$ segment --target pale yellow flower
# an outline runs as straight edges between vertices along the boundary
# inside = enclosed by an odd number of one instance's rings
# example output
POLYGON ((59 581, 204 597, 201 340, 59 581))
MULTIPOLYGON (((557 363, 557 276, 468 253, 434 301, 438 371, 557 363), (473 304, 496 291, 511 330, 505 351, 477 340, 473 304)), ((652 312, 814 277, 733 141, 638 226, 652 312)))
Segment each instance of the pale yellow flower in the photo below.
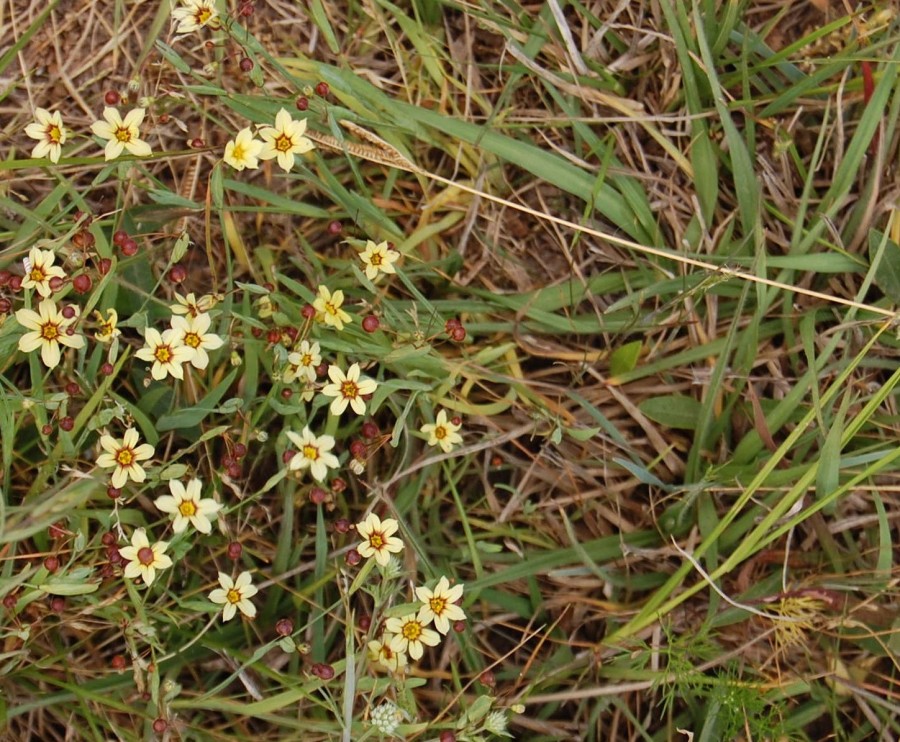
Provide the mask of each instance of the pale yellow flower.
POLYGON ((416 587, 415 592, 416 596, 423 604, 418 613, 418 618, 422 623, 427 625, 433 621, 438 633, 447 634, 450 629, 450 622, 464 620, 466 616, 463 610, 456 603, 462 596, 464 587, 461 583, 450 588, 449 581, 446 576, 442 576, 433 590, 425 587, 416 587))
POLYGON ((340 290, 336 290, 333 294, 325 285, 320 285, 317 291, 318 295, 312 304, 317 313, 316 320, 341 331, 345 325, 352 321, 352 317, 341 308, 344 301, 344 293, 340 290))
POLYGON ((318 342, 311 343, 307 340, 303 340, 297 350, 288 355, 288 366, 283 375, 284 383, 290 383, 296 379, 301 379, 311 383, 316 380, 316 367, 322 363, 321 350, 318 342))
POLYGON ((108 343, 121 335, 121 331, 116 327, 118 316, 115 309, 111 308, 107 310, 107 318, 105 319, 100 311, 94 311, 94 316, 98 323, 97 329, 94 336, 97 341, 103 343, 108 343))
POLYGON ((266 160, 277 158, 279 166, 287 172, 293 168, 295 160, 295 154, 302 154, 314 149, 314 144, 310 139, 304 136, 307 124, 306 120, 294 121, 286 109, 282 108, 275 117, 275 127, 264 127, 259 131, 259 135, 263 141, 263 146, 259 154, 259 159, 266 160))
POLYGON ((24 260, 25 273, 21 284, 23 288, 36 290, 43 299, 49 297, 53 291, 50 285, 51 278, 65 279, 65 273, 61 266, 54 266, 55 254, 52 250, 42 250, 33 246, 24 260))
POLYGON ((243 128, 236 136, 234 140, 229 141, 226 145, 223 160, 235 170, 241 171, 246 168, 255 169, 259 167, 258 158, 265 143, 254 138, 250 128, 243 128))
POLYGON ((211 591, 208 596, 213 603, 224 604, 223 613, 223 621, 230 621, 235 615, 238 610, 251 619, 256 616, 256 607, 249 599, 258 593, 258 589, 251 584, 252 578, 250 572, 244 571, 234 580, 226 574, 219 573, 218 580, 221 587, 211 591))
POLYGON ((399 259, 400 253, 390 249, 389 250, 387 240, 377 244, 371 240, 367 240, 366 249, 359 255, 365 267, 365 274, 369 280, 374 281, 380 273, 391 274, 396 273, 393 263, 399 259))
POLYGON ((336 468, 340 465, 337 458, 331 451, 336 443, 334 437, 329 435, 316 436, 305 426, 300 435, 292 431, 287 431, 286 435, 293 444, 297 447, 297 451, 289 461, 288 468, 293 471, 309 468, 314 480, 323 481, 326 477, 329 468, 336 468))
POLYGON ((38 107, 35 111, 35 121, 26 126, 25 133, 28 137, 38 140, 38 144, 34 148, 32 152, 32 158, 41 158, 47 156, 55 165, 59 161, 61 154, 61 145, 65 143, 67 138, 61 115, 58 111, 51 113, 45 109, 38 107))
POLYGON ((403 549, 404 545, 400 539, 393 535, 398 530, 399 526, 396 520, 388 518, 383 521, 375 513, 371 513, 364 521, 355 525, 359 536, 364 540, 356 547, 359 554, 365 558, 374 558, 379 565, 383 566, 387 565, 391 553, 398 553, 403 549))
POLYGON ((126 578, 133 579, 140 576, 146 585, 151 585, 155 578, 157 570, 165 569, 172 566, 172 560, 164 553, 168 546, 168 542, 159 541, 151 545, 148 539, 144 528, 139 528, 134 531, 130 545, 119 549, 120 556, 129 563, 125 566, 123 574, 126 578))
POLYGON ((360 369, 359 364, 355 363, 350 366, 346 374, 335 365, 330 365, 328 373, 331 383, 323 387, 322 391, 323 395, 336 398, 332 401, 330 408, 331 413, 337 416, 343 413, 349 405, 357 415, 364 415, 366 411, 366 403, 362 396, 374 393, 377 388, 377 382, 367 378, 360 379, 360 369))
POLYGON ((185 315, 189 315, 195 317, 212 309, 218 302, 217 296, 211 295, 204 295, 198 298, 193 293, 189 293, 186 297, 176 293, 175 296, 176 303, 169 306, 172 314, 185 315))
POLYGON ((91 126, 92 132, 102 139, 108 140, 105 150, 105 159, 109 161, 117 158, 126 150, 136 156, 148 156, 152 154, 149 144, 139 138, 140 134, 139 128, 145 116, 145 110, 141 108, 132 109, 123 119, 115 108, 105 107, 103 114, 104 120, 94 122, 91 126))
POLYGON ((151 375, 153 379, 161 380, 170 375, 180 380, 184 378, 182 364, 190 361, 194 358, 195 350, 184 344, 184 335, 183 331, 171 328, 166 330, 161 334, 156 329, 148 327, 145 331, 145 346, 135 353, 135 357, 148 362, 152 362, 151 375))
POLYGON ((437 415, 435 424, 425 424, 420 428, 420 432, 429 437, 427 441, 428 445, 435 446, 439 445, 444 452, 449 453, 458 444, 462 442, 462 438, 458 432, 461 428, 461 425, 455 424, 447 419, 447 414, 445 410, 440 410, 437 415))
POLYGON ((212 527, 209 517, 216 515, 222 506, 211 498, 201 498, 202 481, 198 479, 191 479, 186 486, 177 480, 169 480, 169 487, 171 494, 162 496, 155 500, 156 507, 162 512, 176 515, 172 524, 173 532, 177 534, 183 532, 189 523, 198 531, 204 534, 210 534, 212 527))
POLYGON ((154 447, 145 443, 138 446, 139 438, 138 432, 133 428, 128 428, 120 441, 107 434, 101 435, 100 444, 105 451, 98 456, 96 462, 99 467, 103 468, 116 467, 111 477, 111 483, 113 487, 120 488, 130 479, 137 483, 143 482, 147 474, 139 462, 152 458, 154 454, 154 447))
POLYGON ((413 613, 402 617, 392 617, 387 619, 385 626, 385 631, 394 634, 390 644, 391 650, 395 652, 407 652, 413 660, 417 660, 421 658, 424 652, 424 645, 435 646, 440 643, 441 636, 433 630, 426 628, 425 623, 413 613))
POLYGON ((183 0, 183 7, 172 9, 172 17, 176 24, 175 33, 180 34, 190 33, 208 25, 215 27, 218 23, 218 12, 215 6, 215 0, 183 0))
POLYGON ((77 317, 66 318, 58 310, 52 299, 43 299, 38 306, 38 312, 28 309, 20 309, 14 314, 18 323, 28 331, 18 340, 18 348, 23 352, 30 353, 40 348, 42 362, 49 368, 54 368, 60 363, 61 357, 60 344, 73 348, 81 348, 85 345, 83 336, 74 332, 71 327, 77 317))
POLYGON ((223 346, 224 340, 216 334, 208 332, 211 321, 209 314, 198 314, 193 316, 184 316, 176 315, 171 318, 170 323, 172 328, 183 333, 182 343, 195 351, 193 356, 189 362, 197 369, 205 369, 209 364, 208 350, 214 350, 223 346))
POLYGON ((367 653, 370 661, 393 673, 397 673, 404 669, 408 664, 408 658, 404 652, 396 652, 390 649, 390 644, 393 638, 392 634, 384 632, 380 640, 372 640, 367 643, 367 653))

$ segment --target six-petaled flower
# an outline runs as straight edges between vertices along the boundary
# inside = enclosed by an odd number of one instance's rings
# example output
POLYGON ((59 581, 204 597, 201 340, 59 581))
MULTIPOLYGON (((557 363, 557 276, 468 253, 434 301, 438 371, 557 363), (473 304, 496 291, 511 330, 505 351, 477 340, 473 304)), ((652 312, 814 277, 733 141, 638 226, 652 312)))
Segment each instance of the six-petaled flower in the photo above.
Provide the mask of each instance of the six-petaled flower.
POLYGON ((110 308, 105 319, 100 311, 94 311, 94 317, 97 321, 97 328, 93 337, 99 342, 104 343, 109 343, 120 335, 121 331, 117 327, 118 315, 115 309, 110 308))
POLYGON ((48 157, 55 165, 59 161, 61 154, 61 145, 65 143, 67 138, 61 115, 58 111, 51 113, 45 109, 39 107, 34 110, 35 121, 26 126, 25 133, 28 137, 39 141, 32 151, 32 157, 37 158, 48 157))
POLYGON ((364 395, 372 394, 377 388, 377 384, 374 380, 360 377, 360 366, 355 363, 350 366, 346 374, 334 365, 329 367, 328 373, 331 383, 323 387, 322 394, 334 398, 330 407, 331 414, 338 416, 343 413, 349 405, 357 415, 364 415, 366 411, 366 405, 364 395))
POLYGON ((226 145, 223 159, 231 167, 239 171, 246 169, 258 169, 258 159, 264 145, 262 141, 255 139, 250 128, 243 128, 236 136, 234 140, 229 141, 226 145))
POLYGON ((139 433, 133 428, 128 428, 125 432, 121 441, 107 434, 101 435, 100 444, 104 451, 97 459, 97 465, 103 468, 115 467, 110 481, 113 487, 120 488, 130 479, 138 483, 143 482, 147 475, 140 462, 151 458, 154 454, 154 447, 146 443, 138 445, 139 439, 139 433))
POLYGON ((367 643, 367 654, 370 661, 375 663, 379 666, 393 673, 397 673, 404 669, 408 664, 408 659, 405 653, 401 651, 392 651, 390 644, 394 637, 391 633, 384 632, 380 640, 372 640, 367 643))
POLYGON ((44 299, 39 303, 37 312, 29 309, 20 309, 15 314, 17 322, 28 331, 18 341, 18 349, 28 354, 40 348, 42 362, 49 368, 54 368, 60 363, 61 357, 60 345, 75 348, 84 347, 84 338, 71 327, 77 317, 66 318, 62 315, 52 299, 44 299))
POLYGON ((450 622, 460 621, 466 618, 464 611, 455 603, 462 597, 463 585, 458 584, 450 588, 448 577, 442 576, 432 590, 426 587, 417 587, 415 591, 416 596, 423 604, 418 613, 418 618, 422 623, 427 625, 433 621, 438 633, 447 634, 450 629, 450 622))
POLYGON ((193 32, 207 25, 214 26, 218 24, 218 12, 215 6, 215 0, 184 0, 183 6, 172 10, 172 17, 176 25, 175 32, 180 35, 193 32))
POLYGON ((145 110, 141 108, 132 109, 123 119, 115 108, 107 107, 103 113, 103 120, 94 122, 91 126, 92 132, 102 139, 108 140, 105 149, 105 159, 109 161, 117 158, 126 150, 134 156, 148 156, 152 153, 148 143, 140 139, 140 133, 139 128, 145 116, 145 110))
POLYGON ((145 346, 136 352, 135 356, 140 359, 152 363, 151 370, 151 377, 157 380, 163 380, 168 374, 180 380, 184 378, 182 364, 191 361, 195 355, 195 349, 184 344, 184 334, 182 330, 170 328, 161 333, 155 329, 148 327, 145 331, 145 346))
POLYGON ((339 331, 343 330, 344 325, 353 321, 350 315, 342 309, 344 298, 343 291, 337 290, 332 293, 325 285, 319 285, 317 292, 317 296, 313 303, 313 307, 316 312, 316 320, 339 331))
POLYGON ((368 279, 373 281, 378 277, 379 273, 392 274, 396 273, 393 263, 399 259, 400 253, 390 249, 386 241, 377 244, 371 240, 367 240, 366 249, 359 255, 365 267, 365 273, 368 279))
POLYGON ((335 444, 335 438, 329 435, 315 436, 308 427, 304 427, 300 435, 292 431, 287 431, 286 435, 297 448, 296 452, 290 460, 288 467, 291 470, 300 470, 308 468, 314 479, 320 481, 325 480, 329 468, 337 468, 339 464, 338 459, 331 451, 335 444))
POLYGON ((133 579, 140 576, 146 585, 151 585, 155 578, 157 570, 162 570, 172 566, 172 559, 165 554, 169 542, 159 541, 151 545, 144 528, 137 528, 132 535, 131 545, 119 549, 120 556, 127 562, 123 573, 126 578, 133 579))
POLYGON ((413 660, 417 660, 421 658, 424 652, 424 645, 435 646, 439 644, 441 639, 440 634, 433 630, 426 627, 425 622, 415 614, 409 614, 402 617, 390 617, 385 624, 385 631, 394 635, 389 645, 391 650, 395 652, 407 652, 413 660))
POLYGON ((387 517, 383 522, 376 513, 370 513, 365 520, 355 526, 359 536, 364 540, 356 547, 359 554, 365 558, 374 558, 380 566, 387 566, 391 553, 399 553, 403 548, 403 542, 394 535, 400 526, 396 520, 387 517))
POLYGON ((258 158, 264 160, 277 159, 279 165, 284 171, 289 171, 293 168, 296 154, 302 154, 314 149, 314 144, 310 139, 304 136, 307 124, 305 119, 298 121, 293 120, 288 112, 283 107, 276 116, 274 127, 270 126, 264 127, 259 131, 259 136, 263 141, 263 145, 259 153, 258 158))
POLYGON ((258 593, 258 589, 251 584, 252 578, 250 572, 243 571, 234 580, 226 574, 219 572, 218 579, 220 587, 211 591, 208 596, 213 603, 223 604, 223 621, 229 621, 235 616, 238 610, 249 618, 254 618, 256 614, 256 607, 249 599, 258 593))
POLYGON ((172 526, 173 532, 177 534, 183 532, 189 523, 198 531, 204 534, 209 534, 211 530, 210 516, 216 515, 222 506, 211 498, 201 498, 202 481, 196 478, 189 481, 186 486, 177 480, 169 480, 169 487, 171 494, 162 496, 155 500, 156 507, 162 512, 175 515, 172 526))
POLYGON ((316 369, 322 362, 321 352, 319 343, 303 340, 297 349, 288 355, 288 366, 283 375, 283 381, 288 384, 297 379, 313 382, 316 380, 316 369))
POLYGON ((433 446, 439 446, 444 452, 449 453, 458 444, 462 442, 462 436, 457 432, 461 429, 461 424, 456 424, 447 419, 447 414, 445 410, 440 410, 436 417, 436 422, 433 424, 425 424, 421 426, 420 432, 427 436, 427 444, 433 446))
POLYGON ((65 279, 65 271, 59 266, 55 266, 55 253, 51 250, 44 250, 34 247, 30 249, 29 254, 24 260, 25 274, 22 280, 22 288, 33 289, 43 298, 49 297, 53 290, 50 284, 52 278, 65 279))
POLYGON ((204 369, 208 366, 209 358, 207 351, 218 349, 224 344, 224 340, 217 334, 208 332, 212 320, 208 314, 199 314, 191 316, 176 315, 171 318, 170 323, 171 328, 182 333, 181 343, 195 351, 190 360, 191 365, 198 369, 204 369))

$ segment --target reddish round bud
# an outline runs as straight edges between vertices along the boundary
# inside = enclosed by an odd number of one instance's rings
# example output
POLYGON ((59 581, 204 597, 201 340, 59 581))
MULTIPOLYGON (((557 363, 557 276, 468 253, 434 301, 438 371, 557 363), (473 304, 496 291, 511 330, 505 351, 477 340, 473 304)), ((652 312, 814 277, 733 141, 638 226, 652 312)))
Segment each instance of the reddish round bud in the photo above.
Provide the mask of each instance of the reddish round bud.
POLYGON ((72 381, 73 382, 68 382, 65 386, 66 393, 70 396, 77 396, 80 392, 80 386, 76 382, 72 381))
POLYGON ((12 274, 7 270, 0 270, 0 287, 3 287, 9 284, 11 277, 12 279, 12 274))
POLYGON ((449 318, 445 323, 445 330, 449 335, 454 328, 461 327, 461 323, 458 319, 454 318, 449 318))
POLYGON ((108 531, 103 534, 101 538, 101 542, 104 546, 108 546, 113 545, 117 542, 117 537, 114 531, 108 531))
POLYGON ((105 258, 101 258, 98 263, 98 270, 101 275, 105 275, 109 273, 112 263, 111 259, 105 258))
POLYGON ((372 622, 371 615, 363 614, 358 617, 357 621, 357 625, 359 629, 366 632, 370 629, 372 622))
POLYGON ((70 327, 66 328, 66 335, 68 336, 72 336, 76 333, 75 332, 74 328, 70 327))
POLYGON ((456 736, 454 732, 450 730, 445 730, 441 732, 439 738, 439 742, 456 742, 456 736))
POLYGON ((342 231, 343 228, 341 222, 337 220, 333 220, 328 224, 327 231, 332 235, 339 235, 342 231))
POLYGON ((451 422, 454 426, 458 426, 462 424, 462 420, 460 416, 456 415, 451 418, 451 422))
POLYGON ((160 718, 155 719, 152 725, 153 731, 157 734, 161 735, 165 733, 168 728, 168 723, 166 719, 160 717, 160 718))
POLYGON ((93 235, 89 232, 85 230, 80 230, 74 234, 72 238, 72 242, 74 246, 80 249, 89 249, 94 245, 96 241, 93 235))
POLYGON ((228 467, 227 472, 228 476, 233 480, 240 479, 242 475, 242 467, 238 464, 233 464, 232 466, 228 467))
POLYGON ((351 527, 350 521, 345 518, 340 518, 335 521, 334 525, 335 531, 341 534, 345 534, 349 532, 351 527))
POLYGON ((462 633, 465 629, 466 625, 464 621, 459 620, 454 622, 452 626, 455 633, 462 633))
POLYGON ((113 90, 108 90, 104 95, 104 103, 108 106, 116 106, 120 101, 120 95, 117 91, 113 90))
POLYGON ((278 620, 275 626, 276 633, 280 636, 284 637, 289 636, 293 633, 294 627, 293 621, 289 618, 284 617, 278 620))
POLYGON ((199 149, 204 147, 206 142, 201 138, 198 137, 191 140, 189 144, 190 148, 195 149, 199 149))
POLYGON ((359 459, 365 459, 367 452, 367 445, 361 440, 354 440, 350 445, 349 451, 353 457, 359 459))
POLYGON ((331 488, 334 493, 338 494, 342 492, 346 489, 347 485, 346 481, 339 477, 335 477, 331 482, 331 488))
POLYGON ((495 687, 496 683, 496 679, 494 673, 490 670, 485 670, 479 677, 479 681, 484 685, 491 688, 495 687))
POLYGON ((282 333, 280 329, 274 328, 267 331, 267 341, 272 344, 276 344, 280 342, 282 333))
POLYGON ((15 609, 17 601, 17 596, 15 590, 6 594, 3 598, 2 603, 5 609, 9 612, 13 612, 15 609))
POLYGON ((121 253, 127 257, 133 257, 138 251, 138 244, 132 237, 125 238, 120 245, 121 253))
POLYGON ((107 560, 110 565, 121 565, 124 561, 120 553, 118 546, 114 545, 106 546, 106 554, 107 560))
POLYGON ((371 440, 376 438, 379 434, 379 429, 377 425, 374 421, 368 420, 361 425, 361 435, 365 438, 371 440))
POLYGON ((59 560, 55 555, 51 555, 46 557, 43 561, 43 565, 46 570, 51 573, 55 573, 59 568, 59 560))
POLYGON ((227 469, 235 464, 237 460, 232 456, 227 454, 222 457, 220 464, 223 469, 227 469))
POLYGON ((119 654, 112 657, 110 664, 112 668, 117 671, 123 671, 127 666, 127 661, 124 655, 119 654))
POLYGON ((329 88, 328 84, 323 81, 315 85, 315 90, 318 95, 323 97, 329 95, 329 88))
POLYGON ((109 485, 106 492, 108 497, 109 498, 114 500, 119 498, 122 492, 121 488, 119 488, 109 485))
POLYGON ((252 70, 254 66, 254 62, 248 57, 244 57, 240 59, 239 65, 240 69, 244 72, 248 72, 252 70))
POLYGON ((227 551, 227 555, 230 559, 235 560, 239 559, 242 554, 243 548, 240 542, 233 541, 228 544, 227 551))
POLYGON ((72 281, 73 288, 78 293, 83 294, 89 292, 92 287, 92 279, 88 274, 82 273, 75 276, 72 281))
POLYGON ((114 372, 114 367, 110 362, 106 362, 101 365, 100 370, 101 374, 105 376, 111 376, 114 372))
POLYGON ((170 117, 168 113, 161 113, 157 119, 158 123, 159 123, 164 125, 168 123, 170 119, 170 117))
POLYGON ((65 527, 61 524, 51 524, 48 528, 48 535, 51 539, 56 540, 62 539, 66 536, 66 532, 65 527))
POLYGON ((362 319, 362 326, 364 330, 369 333, 374 333, 379 329, 380 323, 379 319, 373 315, 369 315, 362 319))
POLYGON ((328 496, 328 494, 323 488, 316 486, 310 490, 309 495, 310 501, 314 504, 319 505, 325 502, 328 496))
POLYGON ((295 104, 296 108, 301 111, 306 111, 309 106, 309 102, 307 96, 300 96, 296 99, 295 104))
POLYGON ((236 459, 239 459, 246 455, 247 451, 247 446, 239 442, 234 444, 232 451, 233 455, 236 459))
POLYGON ((502 458, 498 455, 493 455, 491 459, 491 465, 494 467, 500 467, 503 462, 502 458))
POLYGON ((355 566, 359 565, 362 560, 362 557, 359 552, 355 549, 351 549, 345 556, 345 560, 348 566, 355 566))
POLYGON ((292 458, 296 455, 296 451, 288 449, 283 452, 282 456, 282 460, 284 464, 288 464, 292 458))
POLYGON ((248 2, 241 6, 239 11, 240 15, 244 17, 248 17, 253 14, 255 9, 252 3, 248 2))
POLYGON ((74 419, 70 416, 63 416, 59 421, 59 428, 66 432, 71 432, 74 427, 74 419))
POLYGON ((12 306, 12 302, 8 299, 4 297, 0 297, 0 314, 6 314, 11 312, 12 306))
POLYGON ((283 329, 283 334, 287 336, 291 342, 297 341, 296 340, 299 335, 299 329, 293 326, 289 326, 283 329))
POLYGON ((183 283, 187 277, 187 270, 183 264, 179 263, 175 263, 169 270, 168 277, 172 283, 179 284, 183 283))
POLYGON ((289 400, 293 395, 293 390, 287 387, 281 390, 280 395, 284 400, 289 400))
POLYGON ((126 240, 129 239, 129 234, 124 230, 120 229, 115 231, 113 235, 113 244, 118 247, 121 247, 126 240))
POLYGON ((16 275, 12 275, 8 283, 9 288, 14 292, 20 291, 22 285, 23 277, 16 275))
POLYGON ((50 607, 53 612, 58 613, 62 613, 65 608, 65 599, 59 596, 54 596, 50 602, 50 607))
POLYGON ((254 337, 258 339, 258 338, 262 337, 263 331, 262 329, 257 327, 253 327, 252 329, 251 327, 251 333, 254 337))
POLYGON ((312 304, 306 304, 303 308, 301 313, 304 318, 308 320, 312 319, 316 316, 316 311, 312 304))
POLYGON ((264 282, 262 286, 265 290, 269 292, 273 292, 275 290, 275 286, 272 282, 266 281, 268 282, 264 282))
POLYGON ((316 376, 321 377, 327 375, 329 367, 329 364, 323 363, 315 368, 316 376))
POLYGON ((323 663, 314 663, 311 667, 312 674, 321 679, 326 681, 332 679, 335 674, 334 668, 331 665, 323 663))
POLYGON ((454 327, 450 333, 451 339, 456 342, 461 342, 465 339, 466 335, 466 330, 462 327, 454 327))
MULTIPOLYGON (((54 291, 58 291, 62 287, 64 283, 63 279, 57 276, 52 276, 48 283, 51 290, 54 291)), ((74 280, 73 283, 74 286, 74 280)))
POLYGON ((53 428, 52 425, 48 424, 44 424, 41 429, 41 433, 45 436, 49 436, 53 432, 53 428))

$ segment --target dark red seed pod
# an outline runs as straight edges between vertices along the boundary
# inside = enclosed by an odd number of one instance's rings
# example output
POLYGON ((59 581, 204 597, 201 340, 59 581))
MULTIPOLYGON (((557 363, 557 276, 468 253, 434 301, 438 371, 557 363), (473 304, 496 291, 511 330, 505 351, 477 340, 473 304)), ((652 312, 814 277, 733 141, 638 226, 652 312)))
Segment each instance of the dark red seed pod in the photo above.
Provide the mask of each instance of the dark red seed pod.
POLYGON ((127 257, 133 257, 138 251, 138 244, 133 238, 128 237, 122 241, 120 248, 123 255, 127 257))
POLYGON ((247 451, 247 446, 239 442, 234 444, 232 451, 233 456, 237 459, 239 459, 246 455, 247 451))
POLYGON ((167 731, 168 727, 168 723, 166 719, 160 717, 160 718, 155 719, 152 725, 153 731, 157 734, 162 735, 167 731))
POLYGON ((450 333, 451 339, 456 342, 461 342, 465 340, 466 334, 466 330, 462 327, 454 327, 450 333))
POLYGON ((449 318, 445 323, 445 330, 449 335, 454 328, 460 327, 462 326, 459 320, 455 318, 449 318))
POLYGON ((479 677, 479 681, 484 685, 491 688, 495 687, 496 683, 496 679, 494 673, 490 670, 485 670, 479 677))
POLYGON ((329 680, 333 678, 335 674, 334 668, 330 665, 323 663, 316 663, 311 666, 311 673, 322 680, 329 680))
POLYGON ((227 554, 230 559, 235 560, 239 559, 241 557, 243 549, 240 542, 233 541, 228 544, 227 550, 227 554))
POLYGON ((322 81, 315 86, 315 90, 318 95, 323 97, 328 95, 330 91, 328 84, 322 81))
POLYGON ((23 278, 17 275, 12 275, 8 283, 9 288, 14 292, 20 291, 21 289, 23 278))
POLYGON ((370 628, 372 623, 372 619, 370 615, 362 614, 357 619, 357 625, 361 631, 367 632, 370 628))
POLYGON ((367 445, 361 440, 354 440, 350 445, 350 452, 353 457, 359 459, 365 459, 367 452, 367 445))
POLYGON ((355 549, 351 549, 345 556, 345 560, 348 566, 355 566, 359 565, 362 560, 362 557, 359 552, 355 549))
POLYGON ((107 497, 113 500, 120 498, 122 492, 121 488, 115 487, 111 485, 107 487, 107 497))
POLYGON ((350 521, 345 518, 340 518, 335 521, 334 525, 335 531, 341 534, 345 534, 349 532, 351 527, 350 521))
POLYGON ((316 367, 315 371, 317 376, 320 377, 327 375, 329 367, 329 364, 323 363, 316 367))
POLYGON ((282 460, 284 464, 288 464, 292 458, 296 455, 296 451, 288 449, 283 452, 282 456, 282 460))
POLYGON ((120 553, 118 546, 114 545, 106 546, 106 556, 109 563, 113 565, 120 565, 124 561, 120 553))
POLYGON ((46 557, 43 561, 43 565, 46 570, 51 573, 55 573, 59 568, 59 560, 55 555, 51 555, 46 557))
POLYGON ((240 479, 242 475, 242 469, 239 464, 235 464, 228 468, 227 473, 230 478, 234 480, 240 479))
POLYGON ((52 276, 48 283, 52 291, 57 291, 62 287, 64 283, 63 279, 57 276, 52 276))
POLYGON ((362 326, 364 330, 369 333, 374 333, 379 329, 380 323, 379 319, 373 315, 367 315, 362 321, 362 326))
POLYGON ((66 393, 70 396, 77 396, 80 392, 80 386, 76 382, 72 381, 65 384, 65 389, 66 393))
POLYGON ((74 318, 76 315, 76 308, 72 305, 67 305, 62 309, 61 313, 65 318, 70 319, 74 318))
POLYGON ((111 376, 114 372, 114 367, 110 362, 106 362, 101 365, 100 370, 101 374, 105 376, 111 376))
POLYGON ((254 65, 253 60, 248 57, 244 57, 240 59, 239 65, 240 69, 244 72, 249 72, 253 69, 254 65))
POLYGON ((455 426, 460 426, 462 422, 462 420, 460 416, 456 415, 451 418, 450 422, 455 426))
POLYGON ((105 275, 109 273, 112 263, 111 259, 103 258, 98 261, 98 270, 101 275, 105 275))
POLYGON ((74 419, 70 416, 63 416, 59 421, 59 428, 66 432, 71 432, 74 427, 74 419))
POLYGON ((125 240, 129 239, 129 234, 125 230, 119 229, 114 232, 113 237, 113 244, 118 247, 121 247, 125 241, 125 240))
POLYGON ((279 636, 286 637, 292 635, 294 628, 294 622, 289 618, 285 617, 277 620, 275 627, 276 632, 279 636))
POLYGON ((123 671, 127 666, 127 661, 124 655, 119 654, 112 657, 110 664, 112 668, 117 671, 123 671))
POLYGON ((289 338, 292 343, 296 340, 299 335, 299 329, 293 326, 289 326, 283 329, 284 334, 289 338))
POLYGON ((307 96, 300 96, 296 99, 295 104, 296 108, 301 111, 306 111, 309 106, 309 102, 307 96))
POLYGON ((248 17, 253 15, 255 8, 251 2, 246 2, 241 6, 239 10, 239 14, 244 17, 248 17))
POLYGON ((164 125, 168 123, 170 119, 170 117, 168 113, 161 113, 157 119, 158 123, 159 123, 164 125))
POLYGON ((11 312, 12 308, 12 302, 8 299, 4 297, 0 297, 0 314, 7 314, 11 312))
POLYGON ((117 91, 113 90, 108 90, 104 95, 104 103, 108 106, 115 106, 119 104, 120 100, 120 95, 117 91))
POLYGON ((78 293, 83 294, 89 292, 92 287, 92 279, 88 274, 82 273, 75 276, 72 281, 73 288, 78 293))
POLYGON ((2 603, 5 609, 9 612, 13 612, 15 609, 17 601, 17 595, 15 590, 6 594, 3 598, 2 603))
POLYGON ((54 596, 50 602, 50 607, 53 612, 58 613, 62 613, 65 608, 65 599, 59 596, 54 596))
POLYGON ((343 228, 341 222, 337 220, 332 220, 328 225, 327 229, 330 234, 335 236, 341 234, 343 228))
POLYGON ((338 494, 342 492, 347 488, 347 484, 345 480, 339 477, 335 477, 331 482, 331 488, 334 493, 338 494))
POLYGON ((89 249, 93 247, 96 241, 95 237, 88 231, 84 230, 80 230, 73 235, 72 241, 75 246, 81 249, 89 249))
POLYGON ((465 629, 466 626, 464 621, 458 620, 453 623, 453 629, 455 633, 462 633, 465 629))
POLYGON ((251 330, 251 334, 257 339, 262 337, 263 333, 263 332, 262 328, 256 327, 252 327, 251 330))
POLYGON ((65 538, 66 534, 65 527, 61 524, 51 524, 48 528, 48 535, 51 539, 55 540, 59 540, 65 538))
POLYGON ((361 435, 365 438, 371 440, 377 438, 380 432, 377 425, 374 421, 368 420, 361 425, 361 435))
POLYGON ((101 538, 101 542, 104 546, 108 546, 116 544, 117 538, 116 533, 112 531, 108 531, 103 534, 101 538))
POLYGON ((52 434, 53 430, 53 426, 49 424, 44 424, 41 429, 41 431, 44 436, 48 436, 52 434))
POLYGON ((314 504, 318 505, 324 503, 328 497, 328 493, 320 487, 316 486, 310 490, 309 495, 310 501, 314 504))
POLYGON ((201 138, 198 137, 191 140, 189 144, 190 148, 195 149, 200 149, 204 147, 206 142, 201 138))
POLYGON ((179 284, 183 283, 187 277, 187 269, 182 263, 176 263, 169 269, 168 278, 172 283, 179 284))
POLYGON ((445 730, 441 732, 439 738, 439 742, 456 742, 456 736, 454 732, 450 730, 445 730))
POLYGON ((0 287, 4 287, 8 285, 13 275, 7 270, 0 270, 0 287))
POLYGON ((312 304, 306 304, 303 308, 301 313, 304 318, 308 320, 314 318, 316 314, 316 311, 312 304))
POLYGON ((282 334, 280 329, 270 329, 267 333, 267 341, 272 344, 276 344, 280 342, 282 334))

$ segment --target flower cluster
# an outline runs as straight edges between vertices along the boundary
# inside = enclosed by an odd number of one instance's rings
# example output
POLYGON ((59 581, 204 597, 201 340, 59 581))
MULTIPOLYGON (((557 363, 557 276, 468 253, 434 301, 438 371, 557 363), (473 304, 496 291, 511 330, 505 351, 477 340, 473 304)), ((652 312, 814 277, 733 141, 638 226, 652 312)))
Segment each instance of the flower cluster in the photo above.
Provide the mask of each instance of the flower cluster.
POLYGON ((275 159, 284 171, 288 172, 294 167, 296 155, 301 155, 314 149, 314 143, 305 135, 307 123, 305 119, 297 121, 293 119, 288 111, 282 107, 276 115, 274 125, 260 127, 258 133, 259 139, 255 138, 252 130, 248 127, 239 131, 235 138, 227 143, 223 158, 226 163, 236 170, 255 169, 259 167, 259 160, 265 161, 275 159))
MULTIPOLYGON (((146 111, 142 108, 134 108, 123 117, 115 107, 105 107, 101 119, 91 123, 91 132, 101 139, 106 141, 104 152, 105 160, 109 161, 117 158, 126 152, 139 157, 151 156, 152 152, 149 144, 140 138, 140 127, 143 122, 146 111)), ((67 142, 68 134, 63 123, 62 115, 57 111, 51 113, 42 108, 36 108, 34 112, 35 120, 25 127, 25 134, 38 142, 32 151, 32 157, 37 158, 47 157, 52 163, 57 164, 62 154, 62 145, 67 142)))

